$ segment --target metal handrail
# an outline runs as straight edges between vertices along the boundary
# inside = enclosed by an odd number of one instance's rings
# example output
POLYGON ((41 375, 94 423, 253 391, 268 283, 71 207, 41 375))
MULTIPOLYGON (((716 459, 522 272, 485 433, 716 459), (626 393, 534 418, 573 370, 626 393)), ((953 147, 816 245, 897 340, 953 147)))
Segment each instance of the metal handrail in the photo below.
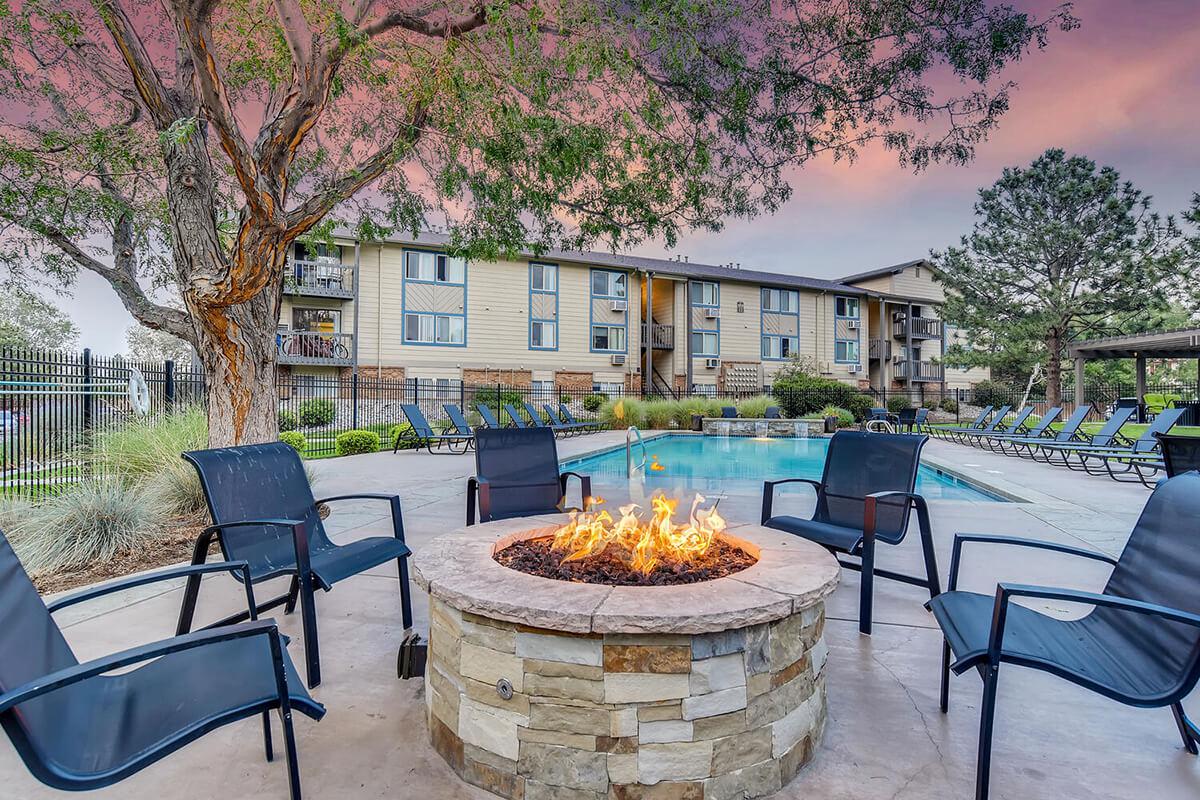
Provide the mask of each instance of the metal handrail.
POLYGON ((644 472, 647 461, 647 452, 644 441, 639 429, 635 426, 630 425, 626 432, 626 470, 627 478, 632 478, 634 470, 632 459, 632 434, 636 434, 639 443, 642 451, 642 459, 636 468, 644 472))

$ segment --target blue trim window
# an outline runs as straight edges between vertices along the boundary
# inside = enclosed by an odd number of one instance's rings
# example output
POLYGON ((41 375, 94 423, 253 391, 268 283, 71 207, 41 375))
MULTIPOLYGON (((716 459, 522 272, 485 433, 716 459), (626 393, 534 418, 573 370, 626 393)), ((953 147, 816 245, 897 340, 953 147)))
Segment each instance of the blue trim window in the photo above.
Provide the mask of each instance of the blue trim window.
POLYGON ((531 262, 529 266, 529 302, 530 322, 528 347, 532 350, 558 350, 557 328, 558 304, 558 264, 531 262), (553 316, 536 316, 535 297, 543 314, 552 311, 553 316))
POLYGON ((850 364, 860 364, 860 336, 858 326, 860 318, 860 298, 853 297, 837 296, 835 300, 835 338, 834 347, 835 363, 850 364), (837 335, 840 328, 845 331, 842 336, 837 335), (848 335, 853 324, 853 337, 848 335))
POLYGON ((628 304, 628 276, 625 272, 597 269, 592 269, 590 276, 591 298, 589 304, 589 347, 591 352, 614 353, 625 353, 627 349, 628 304), (595 309, 597 300, 608 301, 612 304, 614 314, 620 314, 620 325, 609 322, 596 322, 595 309), (624 306, 623 310, 618 306, 624 306))
POLYGON ((426 313, 404 312, 404 341, 409 344, 446 345, 455 345, 460 346, 465 344, 465 318, 461 315, 450 315, 426 313))
POLYGON ((690 333, 692 356, 699 358, 715 358, 720 356, 720 283, 709 281, 689 281, 690 302, 693 310, 700 310, 703 321, 702 325, 697 325, 695 321, 696 314, 693 312, 693 327, 690 333))
POLYGON ((623 272, 593 269, 591 273, 591 288, 592 298, 627 299, 627 275, 623 272))
POLYGON ((769 330, 767 324, 768 316, 782 323, 788 318, 795 319, 794 329, 799 332, 799 292, 795 290, 780 289, 763 287, 761 291, 761 311, 760 315, 761 341, 761 359, 768 361, 781 361, 789 359, 799 352, 799 336, 782 334, 783 325, 779 324, 769 330))
MULTIPOLYGON (((423 346, 466 347, 467 278, 465 261, 436 251, 406 248, 403 252, 403 277, 401 306, 402 322, 402 343, 406 345, 423 346), (414 308, 409 308, 409 283, 462 288, 462 313, 445 313, 426 306, 428 298, 419 301, 414 308)), ((427 288, 422 294, 429 294, 427 288)))
POLYGON ((625 333, 625 326, 605 325, 591 325, 591 350, 599 352, 614 352, 621 353, 626 351, 625 333))
POLYGON ((405 280, 426 283, 436 283, 454 285, 465 285, 466 264, 463 259, 451 257, 445 254, 430 251, 414 250, 404 250, 405 268, 405 280))

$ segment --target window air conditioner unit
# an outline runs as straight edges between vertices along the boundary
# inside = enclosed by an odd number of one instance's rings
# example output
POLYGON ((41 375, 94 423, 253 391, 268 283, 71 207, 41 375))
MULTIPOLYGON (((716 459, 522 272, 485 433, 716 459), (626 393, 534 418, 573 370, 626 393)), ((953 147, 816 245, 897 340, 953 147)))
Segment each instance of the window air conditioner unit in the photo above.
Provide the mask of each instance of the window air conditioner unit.
POLYGON ((626 354, 613 354, 610 359, 612 366, 624 366, 626 362, 626 354))
POLYGON ((819 366, 822 374, 829 374, 833 372, 831 362, 827 361, 822 361, 819 366))
POLYGON ((857 364, 849 365, 848 370, 850 374, 856 374, 861 373, 862 369, 861 365, 857 364))
POLYGON ((626 300, 614 300, 610 302, 610 310, 613 312, 626 312, 628 306, 626 300))
POLYGON ((705 319, 720 319, 720 309, 716 308, 708 308, 705 312, 705 319))
POLYGON ((720 358, 706 358, 704 364, 706 369, 717 369, 720 365, 720 358))
POLYGON ((848 329, 853 330, 858 330, 860 326, 860 320, 847 320, 847 325, 848 329))

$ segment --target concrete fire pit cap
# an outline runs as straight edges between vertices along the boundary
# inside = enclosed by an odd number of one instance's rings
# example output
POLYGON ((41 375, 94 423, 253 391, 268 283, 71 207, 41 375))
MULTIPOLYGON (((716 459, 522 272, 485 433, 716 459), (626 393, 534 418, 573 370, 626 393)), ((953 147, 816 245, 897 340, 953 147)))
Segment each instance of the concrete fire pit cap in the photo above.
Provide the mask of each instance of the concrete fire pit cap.
POLYGON ((676 586, 612 586, 567 582, 531 575, 505 567, 494 560, 494 554, 515 541, 545 536, 567 521, 566 515, 547 515, 486 523, 459 529, 437 538, 415 555, 414 580, 433 596, 462 611, 506 622, 571 633, 711 633, 779 620, 820 603, 837 585, 841 568, 825 548, 797 537, 755 525, 730 525, 723 537, 759 558, 756 565, 721 579, 676 586))

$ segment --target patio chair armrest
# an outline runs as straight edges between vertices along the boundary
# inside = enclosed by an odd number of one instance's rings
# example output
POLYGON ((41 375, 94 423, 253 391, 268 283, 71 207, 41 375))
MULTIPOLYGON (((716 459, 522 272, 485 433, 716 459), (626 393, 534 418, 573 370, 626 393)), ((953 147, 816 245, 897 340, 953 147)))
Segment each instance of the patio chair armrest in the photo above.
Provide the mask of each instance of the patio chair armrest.
POLYGON ((877 518, 877 505, 879 501, 895 497, 902 497, 906 499, 906 504, 911 503, 918 513, 918 523, 924 535, 929 536, 931 532, 927 505, 925 499, 920 495, 916 493, 894 490, 871 493, 863 497, 864 507, 864 523, 863 528, 864 540, 874 538, 877 518))
POLYGON ((953 541, 949 578, 949 590, 956 590, 961 560, 962 547, 966 542, 988 543, 1024 547, 1051 551, 1101 561, 1116 566, 1117 559, 1104 553, 1049 541, 1002 535, 977 533, 956 533, 953 541))
POLYGON ((1110 595, 1062 588, 1023 584, 999 583, 996 590, 992 624, 989 636, 988 653, 988 662, 993 665, 999 664, 1002 655, 1004 630, 1010 601, 1015 597, 1020 597, 1078 603, 1099 607, 1105 607, 1158 617, 1200 628, 1200 615, 1152 603, 1110 595))
POLYGON ((581 487, 581 494, 582 510, 586 511, 592 496, 591 489, 591 481, 590 476, 570 471, 560 473, 559 477, 561 489, 564 499, 566 495, 568 478, 572 477, 576 478, 580 481, 581 487))
POLYGON ((399 495, 384 493, 355 493, 333 496, 315 501, 314 507, 324 503, 334 502, 343 500, 356 499, 381 500, 389 503, 390 507, 394 537, 404 542, 404 535, 401 505, 399 495))
POLYGON ((486 478, 478 476, 469 476, 467 482, 467 514, 466 525, 475 525, 477 518, 476 510, 478 506, 478 517, 485 520, 490 518, 490 482, 486 478))
POLYGON ((824 487, 823 483, 816 480, 804 478, 791 478, 764 482, 760 524, 764 524, 772 516, 774 491, 776 486, 791 483, 805 483, 811 485, 819 493, 824 487))
POLYGON ((80 591, 47 603, 47 610, 51 613, 74 605, 116 592, 161 581, 209 573, 241 571, 242 581, 247 591, 247 600, 251 615, 251 620, 255 619, 255 604, 253 599, 249 566, 246 561, 228 561, 176 567, 121 579, 80 591))
POLYGON ((112 671, 163 656, 208 645, 255 636, 266 636, 273 640, 272 650, 279 644, 279 635, 275 621, 268 619, 206 629, 139 646, 50 673, 0 695, 0 715, 15 706, 69 685, 112 671))
POLYGON ((283 518, 266 518, 253 520, 241 520, 222 523, 217 523, 207 526, 201 534, 219 534, 221 530, 228 528, 252 526, 273 526, 293 528, 298 525, 303 526, 303 521, 283 518))

